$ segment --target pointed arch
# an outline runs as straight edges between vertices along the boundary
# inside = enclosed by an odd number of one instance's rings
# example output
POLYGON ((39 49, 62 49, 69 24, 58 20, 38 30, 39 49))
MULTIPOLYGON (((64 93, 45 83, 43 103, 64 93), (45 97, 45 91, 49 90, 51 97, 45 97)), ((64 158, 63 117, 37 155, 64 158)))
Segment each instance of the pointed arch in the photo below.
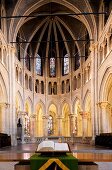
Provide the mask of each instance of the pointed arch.
POLYGON ((16 94, 16 101, 15 99, 16 103, 16 109, 19 111, 23 111, 23 101, 22 96, 19 90, 16 94))
POLYGON ((58 134, 58 130, 57 126, 58 128, 57 115, 57 107, 54 103, 50 103, 49 107, 48 108, 48 135, 50 135, 57 136, 58 134), (50 117, 52 117, 52 121, 51 130, 50 129, 50 117))
POLYGON ((70 116, 69 118, 70 112, 70 107, 68 103, 64 102, 62 109, 62 136, 70 136, 70 116))
POLYGON ((111 87, 112 81, 112 67, 107 67, 103 75, 99 89, 99 101, 107 101, 108 97, 108 92, 111 87))
MULTIPOLYGON (((69 113, 71 114, 72 112, 71 108, 69 102, 70 104, 70 102, 69 98, 63 98, 61 102, 60 108, 61 107, 62 109, 65 103, 68 105, 69 109, 69 113)), ((63 113, 61 111, 61 116, 63 116, 63 113)))
POLYGON ((36 105, 36 113, 35 111, 36 115, 35 126, 35 136, 41 137, 44 135, 44 131, 43 124, 44 126, 43 118, 44 114, 43 109, 44 111, 43 104, 44 103, 40 102, 36 105))
POLYGON ((47 109, 47 114, 51 105, 54 105, 55 107, 56 116, 58 116, 58 104, 55 100, 55 103, 52 99, 52 101, 49 101, 47 109))
POLYGON ((28 113, 29 117, 32 113, 32 109, 33 111, 32 106, 33 108, 33 103, 30 97, 28 97, 25 102, 25 111, 28 113))

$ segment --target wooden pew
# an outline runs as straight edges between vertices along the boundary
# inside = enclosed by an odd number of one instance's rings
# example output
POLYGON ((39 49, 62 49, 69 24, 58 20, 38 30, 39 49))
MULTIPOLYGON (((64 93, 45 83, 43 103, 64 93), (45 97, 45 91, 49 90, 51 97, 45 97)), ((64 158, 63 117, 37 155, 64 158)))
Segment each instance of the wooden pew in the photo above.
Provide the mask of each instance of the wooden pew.
POLYGON ((103 146, 107 147, 112 148, 112 133, 101 133, 101 134, 96 136, 95 139, 95 145, 103 146))
POLYGON ((11 146, 11 136, 6 135, 8 134, 0 133, 0 148, 7 146, 11 146))

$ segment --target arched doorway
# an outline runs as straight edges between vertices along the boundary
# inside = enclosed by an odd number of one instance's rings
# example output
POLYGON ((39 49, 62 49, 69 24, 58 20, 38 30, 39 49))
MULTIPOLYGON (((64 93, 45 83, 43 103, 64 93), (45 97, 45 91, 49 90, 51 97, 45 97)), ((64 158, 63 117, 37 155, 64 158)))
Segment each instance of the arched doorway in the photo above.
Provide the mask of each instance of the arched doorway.
POLYGON ((41 104, 38 104, 36 110, 36 131, 35 136, 40 137, 42 137, 44 134, 43 119, 43 110, 41 104))
POLYGON ((70 116, 69 118, 70 112, 69 106, 66 102, 63 106, 62 111, 62 117, 63 115, 62 124, 62 135, 68 137, 70 136, 70 116))
POLYGON ((48 135, 51 136, 57 136, 58 134, 58 130, 57 126, 58 128, 58 123, 56 118, 57 112, 56 106, 53 104, 52 103, 49 107, 49 109, 48 114, 49 112, 48 119, 48 135))

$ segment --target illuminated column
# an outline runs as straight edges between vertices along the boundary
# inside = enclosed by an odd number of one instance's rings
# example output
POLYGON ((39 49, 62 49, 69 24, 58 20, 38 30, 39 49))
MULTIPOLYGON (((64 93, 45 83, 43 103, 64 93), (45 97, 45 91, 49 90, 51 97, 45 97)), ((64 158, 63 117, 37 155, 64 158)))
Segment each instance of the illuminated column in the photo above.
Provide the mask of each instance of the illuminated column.
POLYGON ((100 119, 101 120, 100 127, 100 129, 101 127, 100 132, 103 133, 107 131, 107 123, 105 117, 106 119, 106 107, 107 103, 101 102, 103 103, 100 103, 101 112, 100 119), (105 128, 106 126, 106 130, 105 128), (105 122, 106 122, 106 123, 105 124, 105 122))
POLYGON ((88 80, 92 79, 91 78, 91 64, 89 62, 88 67, 88 80))
POLYGON ((60 116, 57 117, 58 123, 58 136, 62 136, 62 117, 60 116))
POLYGON ((98 67, 100 65, 103 59, 102 48, 102 46, 99 46, 98 53, 99 57, 98 58, 98 67))
POLYGON ((10 58, 9 61, 9 82, 10 92, 9 99, 10 107, 9 111, 10 109, 9 115, 10 113, 9 119, 10 123, 10 127, 9 131, 11 132, 9 132, 11 136, 11 142, 13 146, 17 145, 17 121, 16 123, 17 119, 16 110, 15 102, 16 86, 16 81, 15 81, 16 79, 15 74, 16 76, 15 71, 15 48, 13 46, 9 45, 8 44, 7 50, 8 48, 8 57, 10 58))
POLYGON ((108 132, 111 132, 112 128, 112 114, 111 113, 112 105, 108 103, 107 108, 108 120, 108 132))
MULTIPOLYGON (((57 94, 61 94, 61 65, 59 55, 59 48, 58 51, 57 58, 56 62, 57 60, 57 65, 55 65, 59 67, 56 67, 56 71, 57 75, 56 74, 57 80, 57 94), (57 68, 58 68, 58 69, 57 70, 57 68)), ((56 46, 58 46, 58 42, 56 42, 56 46)))
POLYGON ((85 71, 85 81, 87 84, 88 80, 88 68, 86 66, 85 71))
POLYGON ((109 115, 108 111, 109 107, 109 103, 107 102, 103 102, 99 103, 99 104, 101 111, 100 118, 101 124, 100 129, 101 127, 100 132, 103 133, 108 133, 110 128, 108 127, 110 126, 109 123, 110 120, 108 119, 110 118, 109 115))
POLYGON ((0 116, 1 120, 0 119, 1 123, 0 122, 1 126, 1 130, 4 134, 5 133, 9 134, 9 114, 8 116, 9 112, 9 104, 5 103, 0 103, 1 113, 0 112, 1 116, 0 114, 1 118, 0 116))
MULTIPOLYGON (((80 111, 79 114, 81 115, 82 121, 82 138, 84 135, 84 126, 83 115, 83 111, 80 111)), ((80 120, 77 118, 77 135, 79 135, 78 123, 80 123, 78 121, 80 120)))
MULTIPOLYGON (((72 89, 73 89, 73 86, 72 85, 73 83, 72 83, 72 77, 73 76, 72 73, 74 72, 72 71, 72 59, 69 53, 69 75, 70 75, 70 82, 69 82, 69 86, 70 86, 70 92, 69 93, 70 93, 70 101, 72 101, 72 89)), ((69 90, 68 91, 69 91, 69 90)))
POLYGON ((81 110, 80 114, 82 117, 82 131, 83 129, 82 133, 84 139, 87 135, 87 113, 82 111, 81 110))
POLYGON ((62 89, 60 78, 58 76, 57 87, 57 94, 61 94, 61 87, 62 89))
POLYGON ((3 47, 4 49, 3 45, 0 45, 1 49, 1 58, 2 56, 1 60, 3 64, 3 47))
MULTIPOLYGON (((35 137, 36 133, 36 115, 34 114, 33 113, 30 117, 30 135, 33 139, 35 137)), ((24 125, 27 126, 27 124, 24 125)))
POLYGON ((104 61, 105 55, 105 44, 106 46, 105 40, 102 44, 103 54, 102 53, 103 57, 102 57, 104 61))
POLYGON ((92 118, 91 116, 92 122, 92 138, 93 142, 96 135, 97 133, 98 135, 98 122, 97 124, 98 118, 98 109, 96 104, 98 100, 98 73, 97 68, 98 62, 97 57, 98 59, 98 52, 97 54, 98 48, 98 44, 96 43, 93 44, 92 43, 90 48, 91 52, 91 112, 92 118))
POLYGON ((106 37, 107 39, 107 55, 109 53, 110 47, 110 39, 111 33, 107 33, 106 37))
POLYGON ((70 135, 72 136, 75 131, 75 118, 74 114, 70 114, 70 135))

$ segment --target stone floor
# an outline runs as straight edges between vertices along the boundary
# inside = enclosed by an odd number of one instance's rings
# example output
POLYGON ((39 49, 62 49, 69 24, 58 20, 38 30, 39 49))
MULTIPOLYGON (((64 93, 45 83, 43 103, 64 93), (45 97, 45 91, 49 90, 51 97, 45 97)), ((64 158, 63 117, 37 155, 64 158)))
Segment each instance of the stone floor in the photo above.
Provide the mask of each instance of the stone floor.
POLYGON ((104 163, 100 162, 95 162, 97 163, 99 168, 97 169, 100 170, 112 170, 112 162, 102 162, 104 163))

